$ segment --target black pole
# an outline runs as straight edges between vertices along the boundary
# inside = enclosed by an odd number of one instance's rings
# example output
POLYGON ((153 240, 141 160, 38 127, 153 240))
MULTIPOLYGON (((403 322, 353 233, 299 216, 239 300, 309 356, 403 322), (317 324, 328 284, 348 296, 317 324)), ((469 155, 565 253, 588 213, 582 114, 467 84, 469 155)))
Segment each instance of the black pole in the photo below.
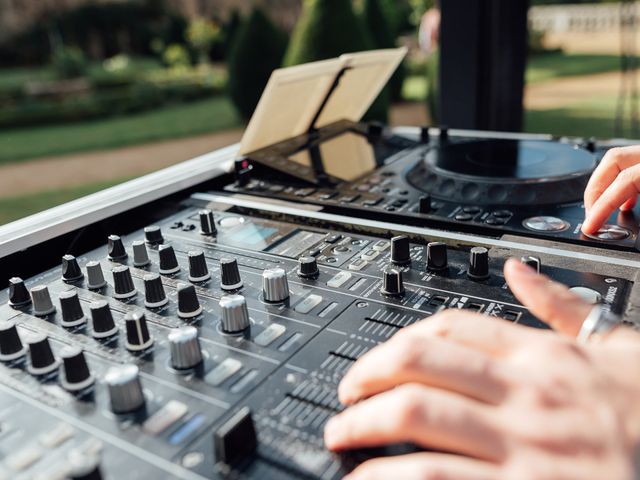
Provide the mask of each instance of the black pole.
POLYGON ((439 78, 439 122, 450 127, 502 131, 521 131, 523 123, 524 72, 526 64, 528 31, 527 24, 528 0, 444 0, 440 2, 441 14, 439 78))

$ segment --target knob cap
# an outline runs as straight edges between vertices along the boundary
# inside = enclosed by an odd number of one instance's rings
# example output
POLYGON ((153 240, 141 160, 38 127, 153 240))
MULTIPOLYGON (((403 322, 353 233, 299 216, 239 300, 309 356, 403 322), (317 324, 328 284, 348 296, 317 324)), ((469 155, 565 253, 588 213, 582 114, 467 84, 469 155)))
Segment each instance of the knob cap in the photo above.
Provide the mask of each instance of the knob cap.
POLYGON ((489 278, 489 269, 488 250, 483 247, 475 247, 470 250, 469 266, 467 274, 472 280, 483 280, 489 278))
POLYGON ((87 278, 87 288, 95 290, 100 289, 106 285, 106 280, 105 280, 101 264, 96 261, 91 261, 86 264, 87 278))
POLYGON ((18 277, 14 277, 9 280, 9 304, 12 306, 19 306, 26 305, 31 303, 31 298, 27 289, 22 279, 18 277))
POLYGON ((423 214, 427 214, 431 212, 433 208, 432 205, 432 199, 430 195, 425 195, 420 197, 419 202, 419 210, 418 208, 419 213, 423 214))
POLYGON ((126 299, 135 296, 137 292, 134 285, 129 267, 125 266, 117 266, 112 270, 114 285, 114 298, 119 299, 126 299))
POLYGON ((266 302, 275 303, 279 303, 288 299, 290 295, 289 290, 288 281, 285 270, 281 268, 265 269, 262 275, 263 297, 266 302))
POLYGON ((211 275, 210 275, 206 261, 205 255, 203 251, 188 251, 189 269, 189 280, 192 282, 202 282, 210 279, 211 275))
POLYGON ((167 275, 177 273, 180 269, 176 256, 175 252, 172 246, 168 245, 161 245, 159 248, 159 270, 160 274, 167 275))
POLYGON ((69 480, 103 480, 103 476, 100 467, 100 461, 98 455, 92 453, 73 450, 67 457, 67 464, 69 468, 68 476, 69 480))
POLYGON ((300 277, 305 278, 313 278, 319 275, 319 271, 317 261, 315 257, 309 256, 299 257, 298 263, 299 263, 297 272, 300 277))
POLYGON ((449 130, 448 126, 440 126, 439 137, 439 141, 442 143, 448 142, 449 138, 449 130))
POLYGON ((59 294, 59 298, 62 315, 61 325, 64 327, 75 327, 86 323, 86 317, 83 312, 77 292, 74 290, 69 290, 59 294))
POLYGON ((63 281, 67 282, 71 282, 76 281, 82 279, 84 275, 81 270, 76 258, 72 255, 67 255, 62 256, 62 277, 63 281))
POLYGON ((206 235, 211 236, 217 233, 214 216, 212 211, 207 209, 199 210, 200 225, 201 227, 200 232, 202 235, 206 235))
POLYGON ((104 300, 99 300, 92 303, 89 308, 91 313, 93 328, 92 336, 98 339, 110 337, 118 333, 118 329, 113 318, 108 302, 104 300))
POLYGON ((404 288, 402 271, 398 269, 394 268, 386 268, 383 273, 383 284, 381 289, 381 293, 385 295, 392 296, 402 296, 405 292, 405 288, 404 288))
POLYGON ((391 262, 397 265, 406 265, 411 262, 410 253, 410 245, 409 238, 405 236, 396 236, 391 239, 391 262))
POLYGON ((4 321, 0 323, 0 361, 7 362, 15 360, 25 355, 26 351, 26 347, 22 343, 16 325, 15 321, 4 321))
POLYGON ((144 228, 145 241, 149 244, 154 245, 163 244, 164 240, 163 234, 160 227, 155 225, 153 226, 149 226, 144 228))
POLYGON ((535 270, 537 274, 541 273, 541 261, 539 257, 531 256, 525 256, 521 258, 521 262, 526 265, 535 270))
POLYGON ((111 368, 105 374, 105 383, 107 384, 110 398, 111 411, 118 414, 130 413, 139 409, 145 405, 145 400, 139 376, 139 368, 135 365, 130 364, 111 368))
POLYGON ((82 390, 92 385, 95 380, 94 376, 90 370, 83 352, 79 347, 71 346, 67 346, 62 351, 60 355, 63 363, 63 375, 61 379, 62 387, 69 391, 74 392, 82 390))
POLYGON ((129 313, 125 316, 126 336, 126 349, 132 352, 139 352, 145 350, 153 345, 153 339, 149 332, 145 315, 141 312, 136 312, 134 313, 129 313))
POLYGON ((162 283, 162 279, 159 274, 155 273, 145 274, 143 278, 145 291, 145 299, 144 303, 147 308, 158 308, 167 304, 168 300, 162 283))
POLYGON ((440 242, 431 242, 427 244, 426 254, 427 256, 427 269, 431 271, 440 271, 446 269, 448 265, 447 244, 440 242))
POLYGON ((250 327, 250 320, 247 306, 245 298, 241 295, 228 295, 221 298, 219 305, 222 311, 222 331, 230 334, 239 333, 250 327))
POLYGON ((202 306, 201 306, 194 286, 181 283, 177 285, 178 307, 178 317, 185 319, 189 319, 197 316, 202 313, 202 306))
POLYGON ((420 132, 420 139, 421 143, 425 144, 429 144, 431 139, 430 135, 429 128, 428 126, 422 126, 420 132))
POLYGON ((241 278, 236 259, 226 258, 222 257, 220 261, 221 281, 221 289, 226 291, 237 290, 243 286, 243 282, 241 278))
POLYGON ((58 369, 60 362, 54 355, 49 341, 47 335, 43 334, 34 334, 27 342, 29 350, 30 363, 27 368, 30 373, 34 375, 45 375, 53 372, 58 369))
POLYGON ((148 265, 150 261, 145 241, 137 240, 132 243, 133 255, 133 262, 134 266, 138 267, 142 267, 148 265))
POLYGON ((198 338, 198 332, 196 328, 192 326, 185 326, 171 331, 168 336, 171 354, 171 364, 173 368, 181 370, 194 368, 201 363, 203 359, 200 344, 198 338))
POLYGON ((39 317, 43 317, 52 313, 56 310, 55 306, 53 305, 47 285, 39 285, 31 289, 31 296, 33 304, 33 314, 39 317))
POLYGON ((108 238, 108 258, 114 261, 118 261, 126 259, 128 255, 124 247, 121 237, 117 235, 110 235, 108 238))

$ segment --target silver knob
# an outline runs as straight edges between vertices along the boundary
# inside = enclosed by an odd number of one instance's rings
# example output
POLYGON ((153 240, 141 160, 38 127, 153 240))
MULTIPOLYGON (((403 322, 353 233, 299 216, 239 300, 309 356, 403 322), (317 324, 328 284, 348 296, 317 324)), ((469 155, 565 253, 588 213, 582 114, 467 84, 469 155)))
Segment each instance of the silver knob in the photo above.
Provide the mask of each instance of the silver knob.
POLYGON ((145 241, 137 240, 132 243, 133 255, 133 263, 135 267, 140 267, 148 265, 150 261, 145 241))
POLYGON ((203 358, 198 338, 198 332, 196 328, 192 326, 187 326, 175 329, 169 333, 168 338, 170 346, 171 358, 171 364, 173 368, 181 370, 193 368, 202 362, 203 358))
POLYGON ((31 294, 33 306, 33 313, 35 316, 42 317, 55 312, 56 309, 52 302, 50 294, 47 286, 43 285, 39 285, 31 289, 31 294))
POLYGON ((139 370, 137 366, 130 364, 110 368, 106 374, 105 379, 109 393, 111 406, 111 410, 115 413, 127 413, 132 412, 142 407, 145 403, 145 399, 139 377, 139 370))
POLYGON ((87 278, 87 288, 96 290, 105 286, 106 282, 100 262, 95 261, 91 261, 86 264, 87 278))
POLYGON ((245 298, 241 295, 231 295, 227 296, 223 296, 219 303, 222 311, 222 330, 226 333, 239 333, 250 327, 250 320, 247 306, 245 298))
POLYGON ((263 297, 266 302, 275 303, 283 302, 289 298, 289 291, 288 282, 285 270, 281 268, 265 269, 262 274, 263 284, 263 297))

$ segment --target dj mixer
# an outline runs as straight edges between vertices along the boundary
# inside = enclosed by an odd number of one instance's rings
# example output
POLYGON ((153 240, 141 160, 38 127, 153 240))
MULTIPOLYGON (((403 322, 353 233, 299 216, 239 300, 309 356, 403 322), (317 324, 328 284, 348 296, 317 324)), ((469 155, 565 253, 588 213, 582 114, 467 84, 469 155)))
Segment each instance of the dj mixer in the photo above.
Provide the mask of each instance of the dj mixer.
POLYGON ((336 396, 340 379, 361 356, 402 329, 449 309, 465 310, 531 328, 549 328, 514 298, 502 274, 504 262, 512 256, 635 326, 640 318, 638 211, 614 214, 600 232, 588 238, 580 233, 583 190, 592 171, 615 142, 429 128, 390 128, 356 121, 380 90, 355 89, 364 72, 382 86, 404 54, 403 50, 350 56, 309 66, 316 76, 298 68, 274 73, 275 82, 253 118, 271 119, 267 107, 297 109, 298 101, 281 102, 291 91, 316 100, 320 108, 304 132, 293 135, 273 130, 306 122, 251 122, 242 143, 157 172, 0 228, 0 480, 203 479, 339 479, 366 459, 418 450, 411 443, 335 453, 325 449, 322 432, 327 421, 344 408, 336 396), (310 78, 325 90, 311 96, 310 78), (325 115, 342 119, 315 127, 325 115), (366 92, 359 105, 343 101, 366 92), (294 73, 304 87, 291 87, 294 73), (351 113, 336 109, 336 105, 348 105, 351 113), (372 64, 386 68, 382 77, 372 64))

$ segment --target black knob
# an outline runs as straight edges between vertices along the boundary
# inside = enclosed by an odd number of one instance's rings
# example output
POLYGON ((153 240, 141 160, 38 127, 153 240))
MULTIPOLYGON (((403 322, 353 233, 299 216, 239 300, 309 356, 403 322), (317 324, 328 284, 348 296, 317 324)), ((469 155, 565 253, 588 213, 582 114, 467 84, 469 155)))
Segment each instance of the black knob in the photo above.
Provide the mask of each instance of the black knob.
POLYGON ((163 234, 160 227, 155 225, 153 226, 149 226, 144 228, 144 232, 145 238, 146 243, 153 245, 162 244, 164 240, 163 234))
POLYGON ((141 312, 134 313, 129 313, 125 316, 126 336, 126 347, 129 351, 136 352, 142 351, 150 347, 153 343, 153 339, 149 332, 145 315, 141 312))
POLYGON ((427 126, 422 126, 420 132, 420 142, 424 144, 429 144, 430 142, 430 138, 429 127, 427 126))
POLYGON ((114 285, 114 298, 119 299, 126 299, 135 296, 137 292, 134 285, 129 267, 125 266, 117 266, 112 270, 114 285))
POLYGON ((397 265, 406 265, 411 263, 410 252, 410 245, 409 238, 405 236, 396 236, 391 239, 391 262, 397 265))
POLYGON ((221 289, 226 291, 237 290, 243 286, 243 282, 240 276, 237 260, 229 258, 221 258, 220 262, 221 280, 221 289))
POLYGON ((133 265, 136 267, 143 267, 149 264, 150 262, 146 245, 144 241, 139 240, 132 242, 133 258, 133 265))
POLYGON ((445 243, 439 242, 431 242, 427 244, 426 254, 427 258, 427 269, 433 271, 438 271, 446 269, 448 265, 447 246, 445 243))
POLYGON ((91 261, 86 264, 87 278, 87 288, 95 290, 100 289, 106 285, 106 279, 105 281, 101 265, 98 261, 91 261))
POLYGON ((60 362, 54 355, 50 343, 46 334, 35 334, 27 340, 29 351, 30 363, 27 368, 30 373, 34 375, 45 375, 57 370, 60 362))
POLYGON ((26 349, 22 343, 16 325, 15 321, 4 321, 0 323, 0 361, 7 362, 15 360, 25 355, 26 349))
POLYGON ((168 275, 176 273, 180 270, 180 267, 177 260, 175 252, 172 246, 168 245, 161 245, 159 248, 159 272, 164 275, 168 275))
POLYGON ((192 282, 202 282, 207 280, 211 278, 206 261, 205 255, 203 251, 188 251, 189 269, 189 280, 192 282))
POLYGON ((76 258, 72 255, 67 254, 62 257, 62 277, 63 281, 67 282, 71 282, 79 280, 83 278, 83 274, 79 266, 76 258))
POLYGON ((430 195, 425 195, 420 197, 419 202, 419 213, 423 214, 427 214, 431 212, 433 208, 432 207, 432 200, 430 195))
POLYGON ((597 146, 597 139, 593 137, 590 137, 585 143, 584 148, 588 151, 592 153, 595 153, 597 146))
POLYGON ((315 257, 309 256, 304 256, 299 258, 298 263, 298 268, 297 272, 300 277, 305 278, 313 278, 319 276, 319 271, 317 261, 315 257))
POLYGON ((384 132, 384 125, 379 122, 370 122, 367 127, 368 133, 370 140, 376 141, 380 139, 384 132))
POLYGON ((472 280, 486 280, 489 276, 489 269, 488 250, 483 247, 475 247, 470 250, 469 266, 467 274, 472 280))
POLYGON ((180 283, 177 288, 178 304, 178 316, 181 318, 186 319, 195 317, 201 313, 202 309, 194 286, 186 284, 180 283))
POLYGON ((447 142, 449 139, 449 128, 446 126, 440 126, 439 136, 439 140, 442 144, 443 143, 447 142))
POLYGON ((18 277, 14 277, 9 280, 9 304, 12 306, 18 306, 25 305, 31 303, 31 298, 27 289, 22 279, 18 277))
POLYGON ((60 354, 63 364, 63 372, 64 374, 61 380, 62 387, 69 391, 74 392, 82 390, 90 386, 94 383, 95 379, 90 370, 83 352, 79 347, 71 346, 66 346, 60 354))
POLYGON ((86 317, 83 312, 77 292, 74 290, 69 290, 59 294, 59 298, 62 315, 61 325, 64 327, 74 327, 86 323, 86 317))
POLYGON ((212 211, 207 209, 199 210, 200 227, 201 225, 200 232, 201 234, 210 236, 215 235, 217 231, 215 223, 215 219, 212 211))
POLYGON ((402 296, 405 292, 405 288, 404 288, 402 271, 395 268, 386 268, 383 273, 383 283, 381 291, 382 294, 390 296, 402 296))
POLYGON ((541 262, 540 258, 533 256, 525 256, 521 258, 521 262, 526 265, 533 269, 538 273, 542 272, 541 271, 541 262))
POLYGON ((167 304, 168 300, 162 283, 162 279, 159 274, 155 273, 145 274, 143 278, 145 291, 145 299, 144 303, 147 308, 158 308, 167 304))
POLYGON ((38 285, 40 286, 33 287, 30 292, 33 304, 33 314, 39 317, 43 317, 52 313, 56 310, 55 306, 53 305, 47 285, 38 285))
POLYGON ((105 338, 115 335, 118 331, 118 329, 114 321, 108 302, 104 300, 98 300, 90 305, 90 309, 93 327, 93 331, 92 333, 93 337, 98 339, 105 338))
POLYGON ((122 241, 121 237, 117 235, 110 235, 108 238, 108 256, 110 260, 118 261, 126 259, 128 255, 127 254, 122 241))

